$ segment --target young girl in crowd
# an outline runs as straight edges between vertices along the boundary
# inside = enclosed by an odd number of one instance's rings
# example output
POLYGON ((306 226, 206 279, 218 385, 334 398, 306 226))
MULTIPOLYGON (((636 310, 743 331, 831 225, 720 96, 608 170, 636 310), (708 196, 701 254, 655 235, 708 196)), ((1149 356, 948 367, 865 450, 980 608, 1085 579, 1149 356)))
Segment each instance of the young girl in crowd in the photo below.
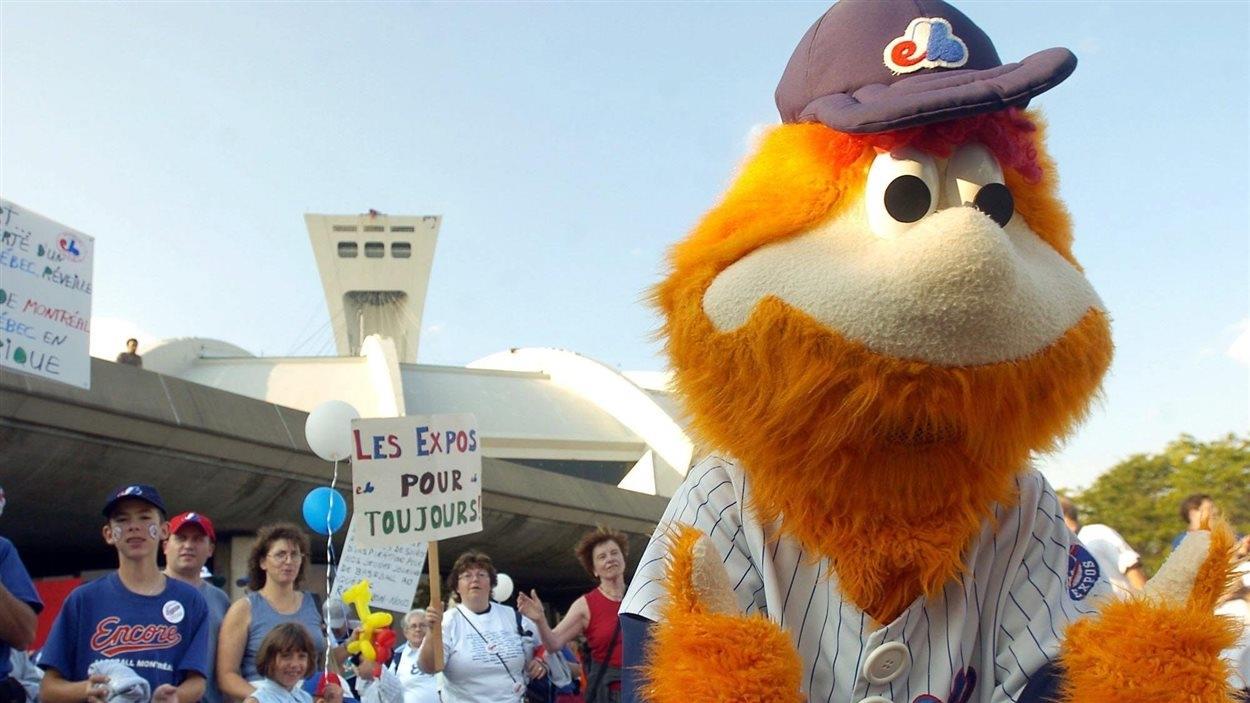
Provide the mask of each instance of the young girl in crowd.
POLYGON ((258 652, 256 666, 262 678, 256 684, 255 690, 244 703, 313 703, 313 697, 301 687, 301 682, 314 671, 316 666, 316 649, 311 636, 303 625, 292 621, 275 626, 264 638, 258 652))

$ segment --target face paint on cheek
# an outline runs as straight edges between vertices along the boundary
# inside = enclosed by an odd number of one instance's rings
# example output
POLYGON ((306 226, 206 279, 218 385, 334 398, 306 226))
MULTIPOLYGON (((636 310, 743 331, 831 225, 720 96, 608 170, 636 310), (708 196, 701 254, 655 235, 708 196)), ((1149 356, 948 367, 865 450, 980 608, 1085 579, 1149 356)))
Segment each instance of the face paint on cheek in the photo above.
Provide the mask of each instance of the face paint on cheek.
POLYGON ((158 526, 154 525, 149 525, 148 528, 149 535, 154 539, 159 539, 159 530, 158 526))
POLYGON ((120 541, 122 533, 122 528, 116 524, 111 527, 111 532, 112 536, 115 541, 120 541))

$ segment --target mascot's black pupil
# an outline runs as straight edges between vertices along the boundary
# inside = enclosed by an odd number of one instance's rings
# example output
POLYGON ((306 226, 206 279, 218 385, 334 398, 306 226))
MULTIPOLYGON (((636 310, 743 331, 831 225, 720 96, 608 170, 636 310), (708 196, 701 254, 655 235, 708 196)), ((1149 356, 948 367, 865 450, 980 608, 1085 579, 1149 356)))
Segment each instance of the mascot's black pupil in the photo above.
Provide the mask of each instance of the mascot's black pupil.
POLYGON ((918 221, 928 212, 932 197, 929 188, 921 178, 913 175, 904 175, 896 178, 888 185, 884 193, 884 205, 890 216, 897 221, 907 223, 918 221))
POLYGON ((1014 201, 1009 189, 1004 184, 992 183, 984 186, 980 189, 974 199, 974 206, 993 220, 1001 227, 1006 225, 1011 218, 1014 211, 1014 201))

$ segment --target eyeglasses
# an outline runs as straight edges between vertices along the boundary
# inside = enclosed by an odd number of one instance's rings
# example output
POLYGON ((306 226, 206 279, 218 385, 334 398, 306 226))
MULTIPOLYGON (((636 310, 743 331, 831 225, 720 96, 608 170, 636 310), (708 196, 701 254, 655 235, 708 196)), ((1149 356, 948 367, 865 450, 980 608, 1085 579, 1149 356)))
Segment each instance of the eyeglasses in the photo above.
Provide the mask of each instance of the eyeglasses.
POLYGON ((483 571, 465 571, 459 575, 458 579, 462 581, 480 579, 490 581, 490 573, 483 571))
POLYGON ((272 561, 280 563, 285 562, 300 562, 302 559, 302 553, 298 551, 290 552, 284 551, 280 551, 267 555, 272 561))

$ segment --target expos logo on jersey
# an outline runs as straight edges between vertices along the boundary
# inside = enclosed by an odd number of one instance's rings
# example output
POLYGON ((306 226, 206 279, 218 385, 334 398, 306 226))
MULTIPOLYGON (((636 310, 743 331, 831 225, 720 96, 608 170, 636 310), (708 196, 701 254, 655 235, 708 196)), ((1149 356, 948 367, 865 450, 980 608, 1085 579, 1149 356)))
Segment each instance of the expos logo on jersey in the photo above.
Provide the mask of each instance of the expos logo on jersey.
POLYGON ((91 648, 102 655, 110 658, 126 653, 167 649, 177 646, 183 640, 177 626, 170 624, 123 624, 118 616, 111 616, 99 621, 90 641, 91 648))
POLYGON ((1069 596, 1074 600, 1082 600, 1087 596, 1099 579, 1100 571, 1097 562, 1084 546, 1078 543, 1073 543, 1069 549, 1068 572, 1067 584, 1069 596))

